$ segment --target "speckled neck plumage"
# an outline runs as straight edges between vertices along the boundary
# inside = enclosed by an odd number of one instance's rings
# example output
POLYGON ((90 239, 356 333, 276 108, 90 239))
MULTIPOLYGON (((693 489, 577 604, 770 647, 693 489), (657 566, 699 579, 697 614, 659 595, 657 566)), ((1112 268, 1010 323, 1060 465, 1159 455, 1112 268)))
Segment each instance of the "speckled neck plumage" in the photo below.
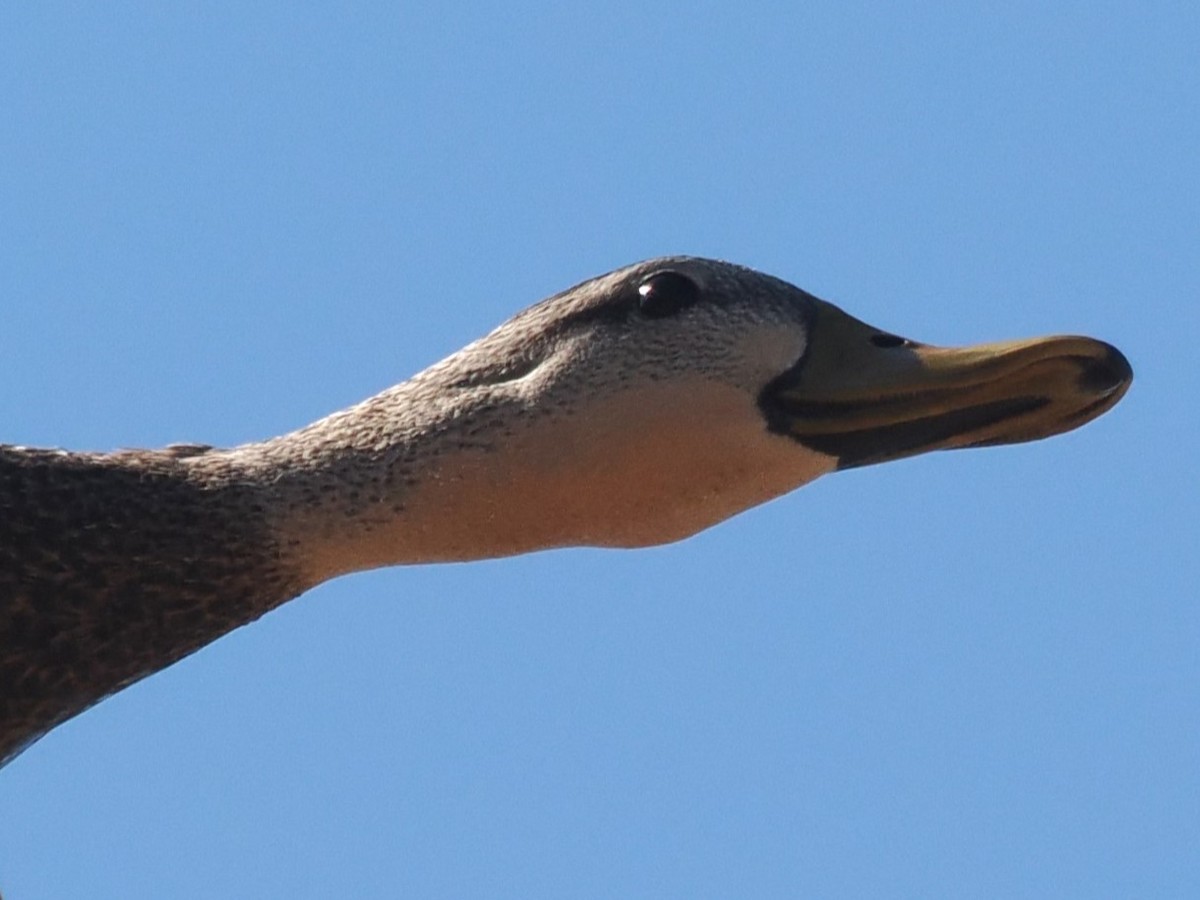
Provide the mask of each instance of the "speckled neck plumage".
POLYGON ((249 488, 219 476, 196 477, 186 463, 187 452, 130 452, 105 455, 0 447, 0 761, 7 760, 49 729, 118 690, 196 650, 238 626, 253 620, 299 592, 294 568, 272 536, 249 488))
MULTIPOLYGON (((477 412, 495 408, 486 390, 454 391, 457 369, 438 368, 288 435, 227 450, 187 445, 156 451, 77 453, 0 445, 0 764, 8 760, 42 734, 111 694, 159 670, 335 575, 372 566, 442 558, 447 538, 429 523, 439 496, 445 503, 443 522, 462 522, 455 487, 474 458, 494 459, 495 428, 481 423, 477 412), (424 521, 407 508, 414 492, 424 521)), ((470 545, 448 553, 472 554, 470 545)))
POLYGON ((455 389, 462 372, 444 364, 288 435, 228 449, 186 445, 155 451, 80 453, 0 445, 0 765, 54 727, 105 697, 167 666, 331 577, 381 565, 503 555, 555 544, 548 506, 510 466, 522 454, 497 452, 501 440, 519 447, 527 433, 512 407, 520 397, 497 389, 455 389))

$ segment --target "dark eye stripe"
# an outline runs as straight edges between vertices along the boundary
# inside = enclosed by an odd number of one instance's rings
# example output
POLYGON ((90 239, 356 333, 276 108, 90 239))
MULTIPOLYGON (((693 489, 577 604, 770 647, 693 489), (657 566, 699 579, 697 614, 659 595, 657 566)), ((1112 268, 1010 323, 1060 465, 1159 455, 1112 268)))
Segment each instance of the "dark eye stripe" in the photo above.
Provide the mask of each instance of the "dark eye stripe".
MULTIPOLYGON (((649 318, 670 314, 698 300, 702 291, 693 279, 674 270, 664 269, 648 275, 635 290, 632 286, 613 292, 601 302, 595 303, 560 316, 554 321, 541 324, 542 337, 551 337, 581 326, 596 323, 622 323, 638 311, 649 318), (672 288, 676 291, 676 299, 685 301, 669 311, 667 304, 658 305, 672 288), (650 305, 655 307, 654 313, 647 309, 647 293, 655 295, 650 305), (667 284, 667 280, 676 281, 674 285, 667 284)), ((537 310, 558 303, 588 283, 583 283, 548 298, 521 315, 532 315, 537 310)))

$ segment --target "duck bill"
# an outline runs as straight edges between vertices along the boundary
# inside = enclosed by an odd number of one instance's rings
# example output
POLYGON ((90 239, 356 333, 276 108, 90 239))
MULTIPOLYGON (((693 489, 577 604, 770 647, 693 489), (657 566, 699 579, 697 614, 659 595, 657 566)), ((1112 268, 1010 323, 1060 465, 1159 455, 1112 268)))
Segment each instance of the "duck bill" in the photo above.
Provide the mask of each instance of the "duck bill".
POLYGON ((1059 336, 958 348, 935 347, 898 338, 857 320, 828 303, 818 300, 809 326, 808 349, 798 364, 766 388, 761 399, 771 428, 816 451, 837 458, 841 470, 943 449, 1009 444, 1040 439, 1077 428, 1107 411, 1123 396, 1133 377, 1127 359, 1113 346, 1087 337, 1059 336))

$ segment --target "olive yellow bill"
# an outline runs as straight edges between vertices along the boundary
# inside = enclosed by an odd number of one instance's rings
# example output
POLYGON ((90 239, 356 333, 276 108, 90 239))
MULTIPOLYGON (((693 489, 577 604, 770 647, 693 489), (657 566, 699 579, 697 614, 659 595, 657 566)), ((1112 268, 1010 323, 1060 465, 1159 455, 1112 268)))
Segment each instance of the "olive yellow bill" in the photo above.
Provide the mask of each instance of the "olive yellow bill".
POLYGON ((1118 402, 1132 382, 1132 368, 1123 354, 1109 344, 1087 337, 1057 336, 957 348, 936 347, 903 339, 869 326, 828 303, 817 300, 810 325, 807 350, 799 364, 764 389, 762 403, 772 429, 816 451, 838 458, 838 469, 851 468, 937 450, 1033 441, 1071 430, 1103 414, 1118 402))

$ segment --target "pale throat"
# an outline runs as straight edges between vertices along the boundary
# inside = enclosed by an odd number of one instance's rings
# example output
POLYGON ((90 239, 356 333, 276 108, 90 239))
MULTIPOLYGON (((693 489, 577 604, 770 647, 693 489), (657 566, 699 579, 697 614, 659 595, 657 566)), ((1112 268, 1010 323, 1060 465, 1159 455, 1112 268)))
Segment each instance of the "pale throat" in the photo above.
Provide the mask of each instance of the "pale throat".
POLYGON ((349 572, 391 565, 483 559, 567 546, 638 547, 677 541, 787 492, 835 468, 836 461, 767 431, 760 414, 743 392, 709 383, 686 404, 680 401, 689 384, 650 385, 591 400, 584 408, 539 415, 487 411, 460 417, 452 428, 442 423, 406 430, 404 439, 389 446, 331 442, 325 454, 308 452, 302 474, 271 485, 270 517, 284 544, 294 547, 307 587, 349 572))

